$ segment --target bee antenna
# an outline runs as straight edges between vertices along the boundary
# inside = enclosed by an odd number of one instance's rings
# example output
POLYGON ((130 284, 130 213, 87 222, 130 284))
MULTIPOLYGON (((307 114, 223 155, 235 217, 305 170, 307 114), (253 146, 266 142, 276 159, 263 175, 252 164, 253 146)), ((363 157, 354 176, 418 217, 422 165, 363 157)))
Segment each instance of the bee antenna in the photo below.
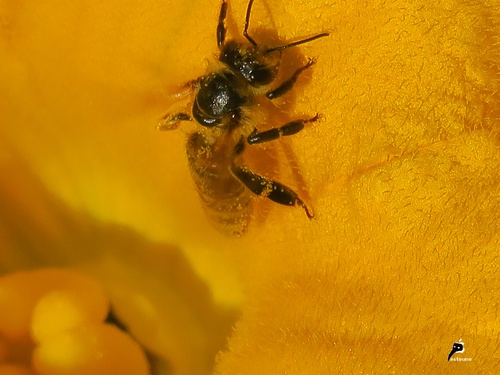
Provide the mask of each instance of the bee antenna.
POLYGON ((270 53, 276 51, 281 51, 299 45, 304 44, 323 37, 329 36, 329 33, 322 33, 311 37, 284 45, 270 48, 265 50, 264 52, 265 54, 270 53))
POLYGON ((257 46, 257 44, 252 37, 249 36, 248 33, 249 22, 250 18, 251 10, 253 3, 254 0, 249 0, 249 2, 247 8, 246 17, 245 21, 243 34, 248 41, 254 46, 257 46))

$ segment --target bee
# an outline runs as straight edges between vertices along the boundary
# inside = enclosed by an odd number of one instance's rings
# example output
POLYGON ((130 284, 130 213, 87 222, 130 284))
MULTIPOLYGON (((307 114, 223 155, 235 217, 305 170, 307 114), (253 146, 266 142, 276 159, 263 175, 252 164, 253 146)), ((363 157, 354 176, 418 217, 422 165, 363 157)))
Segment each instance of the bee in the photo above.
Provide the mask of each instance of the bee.
POLYGON ((321 33, 308 38, 278 46, 269 47, 258 44, 248 33, 249 23, 253 0, 249 0, 246 13, 243 35, 247 41, 243 43, 226 39, 226 18, 228 3, 222 0, 216 32, 217 45, 220 52, 217 61, 213 63, 206 74, 185 84, 176 96, 180 100, 189 96, 191 111, 169 113, 161 118, 158 130, 169 130, 176 129, 180 123, 192 121, 196 124, 197 130, 190 134, 187 141, 186 150, 190 171, 207 214, 218 231, 231 236, 241 236, 246 232, 252 217, 252 194, 266 198, 281 205, 301 207, 309 219, 313 218, 313 213, 295 191, 281 183, 265 177, 248 169, 242 162, 242 156, 246 148, 253 145, 272 141, 281 137, 294 135, 303 129, 305 124, 317 121, 318 115, 304 119, 295 120, 267 130, 259 131, 252 121, 257 106, 256 99, 262 97, 273 100, 287 93, 292 89, 300 74, 315 63, 315 59, 309 59, 307 63, 297 69, 287 79, 271 88, 278 74, 282 51, 330 35, 326 33, 321 33))

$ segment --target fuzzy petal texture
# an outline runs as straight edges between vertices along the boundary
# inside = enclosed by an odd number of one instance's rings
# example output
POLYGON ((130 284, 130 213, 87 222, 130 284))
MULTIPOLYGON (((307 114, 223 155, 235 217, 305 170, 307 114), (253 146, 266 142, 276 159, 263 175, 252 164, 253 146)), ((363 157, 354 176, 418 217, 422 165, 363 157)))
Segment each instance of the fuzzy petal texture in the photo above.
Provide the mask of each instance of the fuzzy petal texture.
POLYGON ((316 214, 315 221, 291 220, 292 214, 271 214, 276 225, 253 237, 262 245, 240 253, 249 297, 226 352, 219 357, 215 375, 237 374, 428 373, 494 373, 500 364, 499 340, 500 244, 500 94, 500 3, 496 1, 411 1, 360 2, 285 6, 292 15, 281 16, 280 6, 270 6, 278 31, 295 26, 293 35, 330 28, 331 36, 326 41, 306 47, 309 55, 319 57, 310 83, 302 89, 297 107, 322 112, 324 121, 292 139, 305 181, 309 183, 316 214), (464 351, 446 360, 455 342, 464 341, 464 351), (288 230, 280 230, 285 222, 288 230))

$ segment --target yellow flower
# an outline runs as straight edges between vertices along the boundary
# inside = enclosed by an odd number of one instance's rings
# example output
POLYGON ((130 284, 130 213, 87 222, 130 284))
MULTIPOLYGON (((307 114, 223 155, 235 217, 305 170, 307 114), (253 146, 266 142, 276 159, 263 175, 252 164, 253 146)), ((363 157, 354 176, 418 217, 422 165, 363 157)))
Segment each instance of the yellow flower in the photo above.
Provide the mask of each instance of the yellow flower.
MULTIPOLYGON (((500 1, 477 2, 422 0, 382 2, 255 2, 250 29, 272 29, 284 41, 328 31, 331 36, 283 54, 283 69, 290 69, 306 57, 317 57, 317 64, 298 82, 291 96, 282 100, 280 117, 321 114, 321 120, 281 143, 282 182, 294 184, 314 207, 315 218, 309 221, 299 209, 264 204, 247 235, 240 239, 222 238, 204 217, 184 156, 184 132, 157 133, 154 125, 171 103, 167 95, 176 85, 204 74, 206 62, 216 52, 215 29, 220 3, 206 0, 194 6, 170 2, 106 3, 17 2, 0 5, 0 57, 0 221, 1 271, 68 264, 95 276, 108 291, 113 309, 139 343, 168 363, 173 374, 208 374, 215 353, 222 347, 232 321, 228 310, 241 306, 243 313, 229 339, 228 348, 217 357, 215 374, 447 373, 493 373, 498 366, 499 307, 500 181, 499 123, 500 119, 500 1), (465 351, 453 356, 472 359, 461 363, 447 362, 448 352, 462 338, 465 351)), ((247 2, 231 0, 228 19, 229 36, 241 33, 247 2)), ((258 30, 252 35, 276 38, 258 30)))
MULTIPOLYGON (((82 4, 26 3, 5 3, 0 6, 0 65, 0 269, 2 273, 49 266, 70 266, 96 277, 108 293, 114 313, 132 336, 153 357, 153 367, 176 374, 207 374, 213 366, 215 353, 223 347, 234 318, 234 310, 241 301, 241 292, 231 263, 224 254, 213 250, 218 237, 204 220, 197 201, 185 163, 181 136, 163 137, 155 128, 165 107, 166 87, 173 86, 172 23, 183 9, 170 13, 171 3, 140 5, 95 2, 82 4), (200 233, 200 237, 191 235, 185 225, 197 222, 191 230, 200 233)), ((7 298, 1 308, 8 308, 11 300, 7 298)), ((23 355, 22 364, 31 360, 23 355)), ((22 326, 29 332, 29 322, 22 326)))

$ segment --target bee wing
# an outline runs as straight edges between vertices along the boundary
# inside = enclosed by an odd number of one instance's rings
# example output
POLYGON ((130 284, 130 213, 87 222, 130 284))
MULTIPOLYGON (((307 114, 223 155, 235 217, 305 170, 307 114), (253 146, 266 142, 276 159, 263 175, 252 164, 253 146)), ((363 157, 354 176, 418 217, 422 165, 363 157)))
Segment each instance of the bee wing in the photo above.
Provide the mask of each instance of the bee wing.
MULTIPOLYGON (((271 180, 278 181, 297 193, 301 200, 305 202, 307 210, 312 217, 313 213, 309 188, 302 174, 303 170, 300 165, 300 160, 295 153, 293 147, 289 139, 280 138, 274 141, 255 145, 248 146, 243 157, 245 165, 251 170, 271 180)), ((264 211, 268 208, 263 206, 269 203, 266 199, 261 205, 260 211, 264 211)), ((273 122, 276 123, 283 123, 283 120, 273 122)))
POLYGON ((204 209, 214 228, 225 235, 234 236, 241 236, 246 232, 252 213, 251 199, 249 192, 237 178, 230 172, 230 166, 233 161, 232 154, 227 151, 227 137, 223 136, 215 139, 208 138, 198 132, 191 134, 186 145, 186 149, 190 171, 204 209))

